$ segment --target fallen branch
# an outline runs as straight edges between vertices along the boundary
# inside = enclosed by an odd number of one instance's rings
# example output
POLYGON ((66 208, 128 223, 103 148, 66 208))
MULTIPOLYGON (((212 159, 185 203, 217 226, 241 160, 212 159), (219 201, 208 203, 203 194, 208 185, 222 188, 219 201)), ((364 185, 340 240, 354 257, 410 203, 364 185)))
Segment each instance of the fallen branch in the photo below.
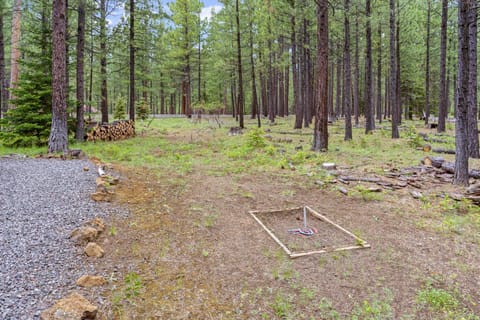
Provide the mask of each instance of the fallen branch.
POLYGON ((455 154, 455 150, 449 149, 433 148, 432 151, 433 152, 437 153, 450 154, 455 154))

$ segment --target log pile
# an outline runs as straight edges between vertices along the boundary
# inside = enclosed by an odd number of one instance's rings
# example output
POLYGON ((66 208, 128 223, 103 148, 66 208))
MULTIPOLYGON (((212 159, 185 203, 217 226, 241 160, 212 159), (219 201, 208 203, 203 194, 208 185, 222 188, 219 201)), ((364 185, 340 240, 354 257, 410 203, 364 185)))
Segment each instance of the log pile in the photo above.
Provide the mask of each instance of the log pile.
POLYGON ((121 121, 116 121, 110 124, 102 124, 98 125, 91 130, 87 135, 87 141, 94 141, 94 142, 98 140, 103 141, 113 141, 125 139, 135 136, 135 125, 134 121, 130 120, 119 120, 121 121))

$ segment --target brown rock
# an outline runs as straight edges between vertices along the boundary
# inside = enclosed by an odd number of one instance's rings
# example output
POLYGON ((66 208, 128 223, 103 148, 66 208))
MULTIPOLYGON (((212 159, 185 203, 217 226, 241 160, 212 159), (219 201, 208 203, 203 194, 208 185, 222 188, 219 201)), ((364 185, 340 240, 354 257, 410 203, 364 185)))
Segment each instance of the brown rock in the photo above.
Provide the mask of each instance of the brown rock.
POLYGON ((106 280, 102 277, 100 276, 84 275, 83 276, 79 278, 76 282, 76 283, 78 286, 90 288, 90 287, 101 286, 105 284, 106 282, 106 280))
POLYGON ((104 231, 105 231, 106 227, 104 222, 102 218, 97 217, 87 223, 90 226, 94 228, 100 233, 104 231))
POLYGON ((40 320, 91 320, 95 319, 98 311, 98 308, 90 303, 90 302, 78 293, 73 293, 68 296, 58 301, 50 308, 41 313, 40 320))
POLYGON ((91 194, 91 199, 95 200, 93 201, 106 202, 110 202, 112 201, 113 195, 112 193, 104 192, 96 192, 91 194))
POLYGON ((93 242, 89 242, 85 248, 84 251, 87 256, 92 257, 98 258, 103 257, 104 254, 104 250, 97 244, 93 242))
POLYGON ((96 179, 96 183, 97 187, 99 186, 103 186, 107 183, 106 182, 103 177, 97 177, 96 179))
POLYGON ((83 167, 83 171, 87 171, 86 172, 90 170, 90 168, 88 167, 83 167))
POLYGON ((98 231, 96 228, 88 226, 82 226, 72 231, 70 235, 70 239, 79 244, 95 241, 98 236, 98 231))

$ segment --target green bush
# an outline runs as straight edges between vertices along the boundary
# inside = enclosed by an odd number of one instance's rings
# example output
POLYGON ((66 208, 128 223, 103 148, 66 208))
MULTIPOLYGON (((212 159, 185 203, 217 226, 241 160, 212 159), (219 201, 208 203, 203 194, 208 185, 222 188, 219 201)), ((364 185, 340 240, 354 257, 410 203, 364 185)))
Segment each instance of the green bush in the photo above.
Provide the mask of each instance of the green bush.
POLYGON ((116 99, 114 106, 114 111, 113 115, 114 119, 121 120, 126 118, 126 100, 124 97, 120 96, 119 95, 116 99))
POLYGON ((143 100, 136 103, 136 110, 137 116, 140 120, 144 120, 148 119, 149 113, 149 107, 147 101, 143 100))

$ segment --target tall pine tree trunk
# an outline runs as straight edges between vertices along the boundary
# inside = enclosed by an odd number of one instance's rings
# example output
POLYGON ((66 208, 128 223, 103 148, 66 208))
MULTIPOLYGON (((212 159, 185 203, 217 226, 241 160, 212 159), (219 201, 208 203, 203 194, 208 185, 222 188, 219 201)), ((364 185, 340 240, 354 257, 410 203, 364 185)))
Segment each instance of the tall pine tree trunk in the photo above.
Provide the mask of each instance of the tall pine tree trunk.
POLYGON ((400 112, 398 111, 399 105, 397 102, 397 91, 396 89, 398 84, 397 81, 396 57, 395 42, 395 0, 390 0, 390 65, 390 70, 389 93, 389 101, 390 109, 392 117, 392 138, 396 139, 400 137, 398 127, 399 124, 400 112))
MULTIPOLYGON (((19 61, 21 52, 20 51, 21 24, 22 8, 22 0, 14 0, 13 9, 12 29, 11 40, 11 53, 10 60, 11 58, 10 71, 10 88, 16 88, 19 76, 19 61)), ((10 99, 14 98, 10 94, 10 99)))
POLYGON ((315 117, 315 123, 312 150, 317 151, 328 150, 328 108, 327 104, 328 100, 328 23, 328 0, 317 0, 317 65, 318 71, 316 84, 317 88, 316 92, 318 96, 315 117))
POLYGON ((341 90, 342 76, 342 72, 341 51, 341 47, 340 42, 337 46, 337 60, 336 77, 335 82, 336 80, 336 89, 335 114, 335 118, 336 118, 340 117, 341 113, 341 90))
POLYGON ((427 27, 426 46, 426 56, 425 79, 425 124, 428 124, 429 119, 430 115, 430 36, 431 14, 431 0, 427 0, 427 22, 426 29, 427 27))
POLYGON ((333 55, 330 55, 330 61, 331 59, 329 70, 329 74, 330 76, 328 86, 328 97, 327 101, 328 107, 327 106, 328 112, 328 116, 331 121, 335 118, 334 111, 333 103, 334 97, 334 74, 335 66, 334 62, 332 58, 333 55))
POLYGON ((377 110, 377 119, 381 124, 382 120, 382 33, 381 24, 378 24, 377 35, 378 33, 378 42, 379 40, 378 46, 377 67, 377 100, 376 104, 377 110))
POLYGON ((375 129, 374 111, 373 104, 373 92, 372 69, 372 49, 371 20, 370 22, 371 14, 371 4, 370 0, 366 0, 366 45, 365 68, 365 106, 366 126, 365 133, 369 133, 371 131, 375 129))
POLYGON ((401 74, 400 51, 400 9, 399 0, 397 0, 397 5, 396 28, 396 39, 395 43, 396 53, 396 87, 395 85, 396 90, 396 94, 395 99, 397 105, 397 109, 398 117, 397 115, 398 124, 401 124, 402 120, 402 110, 401 87, 401 74))
POLYGON ((48 153, 59 152, 66 152, 68 148, 67 113, 66 88, 65 84, 66 80, 66 45, 65 41, 66 27, 66 4, 65 0, 53 0, 52 21, 52 124, 48 144, 48 153))
POLYGON ((130 82, 129 93, 129 120, 135 120, 135 33, 134 29, 135 17, 135 4, 134 0, 130 0, 130 15, 129 38, 129 78, 130 82))
MULTIPOLYGON (((257 115, 258 112, 259 114, 258 105, 258 101, 256 84, 255 65, 254 56, 253 35, 253 25, 251 20, 250 23, 249 29, 250 29, 249 35, 250 59, 251 67, 252 89, 252 99, 251 114, 251 118, 254 119, 257 115)), ((258 124, 260 128, 260 120, 258 124)))
POLYGON ((237 54, 238 79, 239 84, 238 87, 238 104, 239 124, 240 128, 244 128, 244 107, 243 84, 243 77, 242 64, 241 41, 240 21, 239 4, 239 0, 236 0, 235 4, 236 14, 236 28, 237 54))
POLYGON ((355 127, 359 127, 359 112, 360 114, 359 105, 359 83, 360 79, 359 66, 359 27, 358 17, 359 13, 357 7, 355 18, 355 68, 354 72, 353 91, 353 104, 355 123, 355 127))
POLYGON ((0 119, 1 119, 5 111, 7 95, 6 97, 6 90, 5 86, 6 84, 5 61, 5 56, 4 49, 5 49, 3 28, 4 28, 3 22, 4 8, 4 3, 3 0, 0 4, 0 119))
POLYGON ((469 37, 469 64, 468 93, 468 142, 469 156, 473 158, 480 158, 479 147, 478 125, 477 88, 477 35, 478 1, 471 1, 468 15, 469 37))
POLYGON ((107 39, 106 34, 106 0, 101 0, 100 3, 100 66, 101 90, 101 115, 102 113, 101 122, 104 123, 108 123, 108 102, 107 79, 107 52, 106 43, 107 39))
POLYGON ((77 105, 76 114, 77 118, 75 138, 79 141, 84 141, 84 60, 85 38, 85 0, 78 0, 78 16, 77 39, 77 50, 76 73, 76 95, 77 105))
POLYGON ((344 77, 345 81, 344 94, 345 122, 345 140, 351 140, 352 138, 351 108, 351 77, 350 54, 350 33, 349 12, 350 2, 349 0, 345 0, 344 23, 344 73, 345 75, 344 77))
POLYGON ((454 184, 466 186, 469 184, 468 161, 469 156, 468 149, 468 128, 469 86, 469 25, 468 27, 470 6, 475 2, 472 0, 459 0, 458 5, 458 80, 457 84, 458 98, 458 103, 456 121, 456 133, 455 137, 456 143, 455 166, 454 179, 454 184))
POLYGON ((437 130, 439 132, 445 132, 446 126, 445 120, 446 121, 448 105, 448 87, 446 83, 446 66, 447 44, 447 33, 448 11, 448 0, 442 0, 441 28, 440 59, 440 74, 439 89, 440 93, 439 104, 439 116, 437 130))

